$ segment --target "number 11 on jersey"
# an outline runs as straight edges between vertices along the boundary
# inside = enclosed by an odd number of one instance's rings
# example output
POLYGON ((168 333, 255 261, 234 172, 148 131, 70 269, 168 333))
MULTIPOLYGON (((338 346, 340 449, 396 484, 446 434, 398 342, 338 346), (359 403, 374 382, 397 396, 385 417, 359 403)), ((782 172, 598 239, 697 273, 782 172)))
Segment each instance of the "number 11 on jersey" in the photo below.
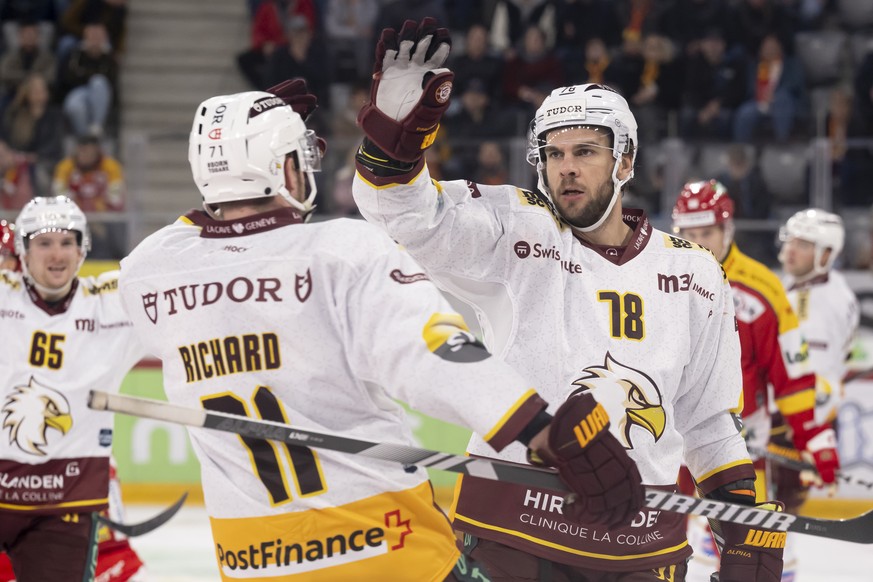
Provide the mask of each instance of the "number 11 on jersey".
MULTIPOLYGON (((317 453, 305 447, 240 436, 241 440, 248 451, 254 471, 266 488, 270 496, 272 506, 290 502, 292 498, 288 479, 280 459, 280 450, 285 450, 285 457, 299 496, 304 497, 322 494, 327 490, 317 453)), ((254 408, 261 419, 288 424, 287 419, 281 404, 272 392, 266 386, 258 386, 252 397, 254 408)), ((250 417, 245 401, 234 393, 224 393, 202 398, 203 407, 209 410, 250 417)))

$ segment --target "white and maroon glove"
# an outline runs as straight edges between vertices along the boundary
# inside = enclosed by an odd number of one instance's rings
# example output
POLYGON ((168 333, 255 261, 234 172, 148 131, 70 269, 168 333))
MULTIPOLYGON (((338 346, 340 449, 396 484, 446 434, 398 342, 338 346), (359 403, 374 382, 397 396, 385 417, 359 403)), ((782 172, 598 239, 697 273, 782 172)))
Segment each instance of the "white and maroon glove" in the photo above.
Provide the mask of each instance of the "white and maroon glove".
POLYGON ((454 74, 442 66, 448 57, 451 40, 447 29, 437 27, 435 18, 426 17, 419 24, 412 20, 406 20, 399 33, 391 28, 383 30, 377 46, 370 100, 358 113, 358 123, 368 138, 383 152, 395 160, 403 162, 416 162, 435 139, 441 117, 449 105, 454 74))
POLYGON ((558 469, 559 476, 573 493, 566 497, 562 511, 566 518, 582 523, 600 523, 612 528, 629 524, 645 504, 645 491, 636 465, 622 445, 609 431, 609 418, 604 408, 588 393, 579 393, 570 397, 557 411, 549 428, 547 447, 537 447, 533 452, 545 463, 558 469))

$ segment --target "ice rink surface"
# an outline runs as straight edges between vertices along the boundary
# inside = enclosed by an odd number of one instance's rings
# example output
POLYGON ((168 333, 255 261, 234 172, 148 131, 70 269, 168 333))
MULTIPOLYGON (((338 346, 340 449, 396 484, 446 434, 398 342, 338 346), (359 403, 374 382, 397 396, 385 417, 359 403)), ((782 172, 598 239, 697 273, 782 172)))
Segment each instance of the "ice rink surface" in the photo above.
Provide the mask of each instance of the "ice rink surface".
MULTIPOLYGON (((218 573, 207 516, 202 506, 185 505, 172 520, 154 532, 132 540, 133 545, 148 567, 150 582, 199 582, 220 580, 218 573)), ((809 536, 797 535, 797 549, 799 560, 798 575, 793 582, 873 582, 873 545, 862 545, 835 541, 809 536)), ((135 505, 126 507, 127 522, 134 523, 144 520, 160 512, 164 507, 147 505, 135 505)))

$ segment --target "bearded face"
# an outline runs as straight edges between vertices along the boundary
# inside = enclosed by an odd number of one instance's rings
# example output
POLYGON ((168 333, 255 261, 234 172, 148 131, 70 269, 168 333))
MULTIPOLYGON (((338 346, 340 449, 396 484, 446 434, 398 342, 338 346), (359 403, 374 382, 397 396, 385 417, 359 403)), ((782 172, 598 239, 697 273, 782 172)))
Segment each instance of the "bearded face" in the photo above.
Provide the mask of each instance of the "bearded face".
POLYGON ((14 444, 24 452, 37 456, 43 456, 47 454, 44 449, 49 443, 49 431, 57 431, 64 435, 71 429, 73 424, 68 401, 60 392, 40 384, 31 378, 29 384, 16 386, 6 399, 0 411, 3 416, 2 430, 8 431, 10 445, 14 444))

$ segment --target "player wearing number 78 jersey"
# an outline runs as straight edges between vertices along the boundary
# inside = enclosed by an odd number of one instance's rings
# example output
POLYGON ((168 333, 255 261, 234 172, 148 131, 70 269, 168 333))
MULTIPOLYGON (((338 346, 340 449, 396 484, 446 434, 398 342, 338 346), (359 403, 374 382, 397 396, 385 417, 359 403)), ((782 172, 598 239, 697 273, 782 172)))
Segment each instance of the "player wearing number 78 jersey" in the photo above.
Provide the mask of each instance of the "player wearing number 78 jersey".
MULTIPOLYGON (((555 406, 572 393, 592 394, 614 419, 611 429, 637 464, 645 484, 673 491, 684 458, 707 496, 754 504, 754 472, 734 417, 741 398, 740 351, 730 290, 721 268, 707 249, 653 228, 644 212, 621 207, 621 189, 633 176, 638 127, 625 99, 607 86, 592 84, 557 88, 544 100, 531 124, 528 156, 539 176, 538 193, 511 186, 485 186, 463 181, 439 182, 430 179, 422 154, 448 101, 451 72, 441 67, 439 43, 448 44, 449 35, 427 20, 418 25, 408 20, 400 31, 384 30, 377 51, 372 100, 358 115, 366 137, 358 153, 354 195, 362 214, 406 247, 442 287, 475 307, 488 348, 529 377, 555 406)), ((458 484, 453 526, 466 534, 466 553, 485 562, 491 580, 682 580, 690 552, 681 515, 644 511, 629 523, 606 527, 568 522, 565 509, 546 491, 464 477, 458 484)), ((747 544, 748 528, 724 526, 722 538, 729 550, 721 563, 722 581, 778 580, 782 550, 747 544)), ((470 454, 493 456, 480 432, 469 443, 470 454)), ((512 445, 498 457, 523 463, 525 449, 512 445)))
MULTIPOLYGON (((207 212, 193 212, 148 238, 122 263, 124 301, 144 342, 162 359, 167 396, 173 402, 385 442, 413 443, 399 399, 429 414, 475 429, 498 451, 516 439, 550 460, 579 499, 577 520, 628 521, 643 504, 643 488, 636 467, 609 431, 605 413, 590 396, 573 399, 550 416, 545 403, 525 379, 483 349, 417 264, 383 233, 362 221, 342 220, 306 224, 315 194, 314 172, 319 169, 321 142, 301 119, 315 102, 296 79, 274 88, 273 93, 253 92, 209 98, 197 110, 190 141, 190 163, 207 212), (589 456, 610 462, 595 477, 589 456)), ((436 506, 425 471, 386 462, 192 428, 190 435, 201 465, 204 492, 222 579, 334 581, 339 580, 444 580, 460 555, 447 518, 436 506)))

